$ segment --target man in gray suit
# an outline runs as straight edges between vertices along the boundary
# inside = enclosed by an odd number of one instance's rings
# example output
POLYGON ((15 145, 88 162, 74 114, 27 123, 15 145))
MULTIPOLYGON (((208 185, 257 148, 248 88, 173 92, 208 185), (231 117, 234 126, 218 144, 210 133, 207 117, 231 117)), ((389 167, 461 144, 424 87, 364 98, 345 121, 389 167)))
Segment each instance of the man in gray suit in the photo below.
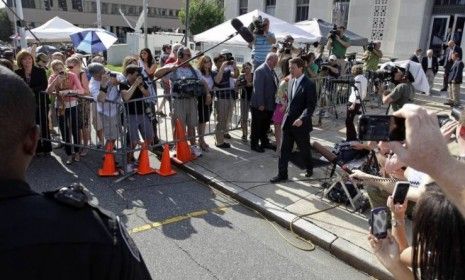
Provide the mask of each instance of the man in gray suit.
POLYGON ((254 73, 253 83, 254 89, 250 102, 252 115, 251 132, 251 149, 260 153, 264 152, 264 148, 272 149, 276 149, 276 147, 270 144, 267 134, 269 129, 274 109, 275 109, 275 97, 279 81, 274 69, 276 67, 278 60, 278 55, 275 53, 268 53, 265 62, 258 67, 254 73))

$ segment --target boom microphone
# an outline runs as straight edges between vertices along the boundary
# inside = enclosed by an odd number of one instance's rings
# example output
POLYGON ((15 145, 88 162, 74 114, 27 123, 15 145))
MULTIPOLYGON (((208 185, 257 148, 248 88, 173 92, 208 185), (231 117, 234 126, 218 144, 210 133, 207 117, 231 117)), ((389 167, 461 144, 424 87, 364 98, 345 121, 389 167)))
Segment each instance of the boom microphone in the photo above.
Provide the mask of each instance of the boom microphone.
POLYGON ((349 174, 352 174, 352 171, 345 165, 337 160, 338 159, 337 155, 336 155, 330 151, 325 147, 319 143, 315 141, 314 140, 311 144, 312 148, 318 152, 326 159, 331 163, 335 163, 336 164, 342 169, 349 174))
POLYGON ((248 28, 243 25, 243 24, 239 19, 235 18, 231 20, 231 24, 233 27, 242 38, 248 43, 249 43, 253 42, 254 38, 253 35, 248 28))

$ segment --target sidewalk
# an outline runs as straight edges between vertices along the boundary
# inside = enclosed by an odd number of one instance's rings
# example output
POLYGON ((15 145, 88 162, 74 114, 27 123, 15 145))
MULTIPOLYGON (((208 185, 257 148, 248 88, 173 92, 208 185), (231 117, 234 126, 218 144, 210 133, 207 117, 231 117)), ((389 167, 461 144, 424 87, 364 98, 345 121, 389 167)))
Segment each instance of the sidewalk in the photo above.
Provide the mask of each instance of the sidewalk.
MULTIPOLYGON (((242 202, 256 209, 289 229, 291 222, 294 231, 313 242, 354 267, 367 273, 379 279, 392 279, 387 270, 380 264, 372 253, 367 240, 369 210, 362 214, 353 212, 344 205, 337 205, 323 197, 322 178, 328 177, 326 166, 315 169, 313 178, 304 178, 305 171, 289 163, 289 182, 274 184, 269 183, 269 179, 277 174, 278 159, 275 152, 268 150, 264 153, 257 153, 250 150, 249 144, 241 141, 241 133, 238 129, 230 133, 233 138, 229 141, 233 148, 223 150, 215 147, 213 136, 205 137, 211 149, 197 159, 179 167, 199 179, 205 181, 242 202)), ((311 140, 332 147, 338 142, 345 138, 345 109, 339 108, 339 119, 329 118, 324 118, 322 126, 313 130, 311 134, 311 140)), ((437 112, 450 113, 449 107, 418 95, 417 103, 437 112)), ((367 108, 367 112, 371 114, 384 114, 385 107, 376 109, 367 108)), ((407 226, 411 230, 411 222, 407 226)))

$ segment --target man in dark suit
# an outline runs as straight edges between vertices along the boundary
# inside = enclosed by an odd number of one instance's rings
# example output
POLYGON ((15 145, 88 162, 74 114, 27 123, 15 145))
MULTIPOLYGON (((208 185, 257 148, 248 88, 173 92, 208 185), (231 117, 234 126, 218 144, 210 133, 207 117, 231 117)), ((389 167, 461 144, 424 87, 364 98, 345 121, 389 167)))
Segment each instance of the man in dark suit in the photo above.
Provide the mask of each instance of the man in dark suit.
POLYGON ((313 166, 310 145, 310 133, 312 130, 312 116, 316 106, 317 101, 316 88, 314 83, 303 74, 304 66, 304 61, 300 58, 295 58, 289 61, 289 67, 293 79, 289 82, 288 99, 288 103, 282 124, 282 130, 283 134, 280 158, 278 167, 279 169, 278 175, 269 181, 275 183, 287 180, 288 176, 288 163, 295 141, 299 149, 300 155, 305 160, 306 173, 305 177, 311 177, 313 174, 313 166))
POLYGON ((420 63, 420 58, 422 51, 422 49, 418 48, 415 52, 409 59, 410 60, 415 62, 420 63))
POLYGON ((261 64, 254 73, 253 84, 254 89, 250 103, 252 115, 251 132, 251 149, 260 153, 264 152, 264 148, 272 149, 276 149, 275 145, 271 145, 267 136, 275 106, 275 97, 278 85, 278 78, 274 70, 278 61, 278 55, 275 53, 268 53, 265 63, 261 64))
POLYGON ((462 57, 462 49, 458 46, 456 44, 452 39, 448 43, 448 47, 445 52, 444 59, 443 57, 444 62, 443 67, 444 65, 444 72, 443 87, 440 91, 447 91, 448 88, 449 78, 448 78, 450 70, 454 62, 452 58, 452 53, 457 52, 461 61, 462 57))
POLYGON ((449 77, 449 82, 450 86, 449 91, 449 100, 444 104, 454 106, 460 106, 460 86, 462 82, 463 76, 464 63, 461 60, 458 52, 455 52, 452 54, 453 64, 450 70, 449 77))
POLYGON ((433 55, 433 51, 434 50, 430 49, 427 52, 427 56, 423 57, 422 60, 421 64, 424 71, 428 80, 430 91, 426 93, 426 95, 430 95, 434 82, 434 78, 439 69, 439 65, 437 57, 433 55))

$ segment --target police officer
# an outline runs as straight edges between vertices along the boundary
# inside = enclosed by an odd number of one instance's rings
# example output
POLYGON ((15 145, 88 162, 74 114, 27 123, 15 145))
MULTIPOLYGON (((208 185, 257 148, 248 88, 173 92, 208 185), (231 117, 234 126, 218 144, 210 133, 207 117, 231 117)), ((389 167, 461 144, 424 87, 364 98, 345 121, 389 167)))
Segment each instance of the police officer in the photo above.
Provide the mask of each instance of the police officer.
POLYGON ((120 221, 113 214, 90 205, 82 188, 77 185, 63 188, 58 191, 41 194, 34 192, 25 181, 25 174, 34 154, 40 134, 40 129, 35 123, 35 104, 33 94, 25 82, 5 67, 0 66, 0 138, 0 157, 3 162, 0 166, 0 246, 0 274, 3 279, 152 279, 142 257, 120 221))

